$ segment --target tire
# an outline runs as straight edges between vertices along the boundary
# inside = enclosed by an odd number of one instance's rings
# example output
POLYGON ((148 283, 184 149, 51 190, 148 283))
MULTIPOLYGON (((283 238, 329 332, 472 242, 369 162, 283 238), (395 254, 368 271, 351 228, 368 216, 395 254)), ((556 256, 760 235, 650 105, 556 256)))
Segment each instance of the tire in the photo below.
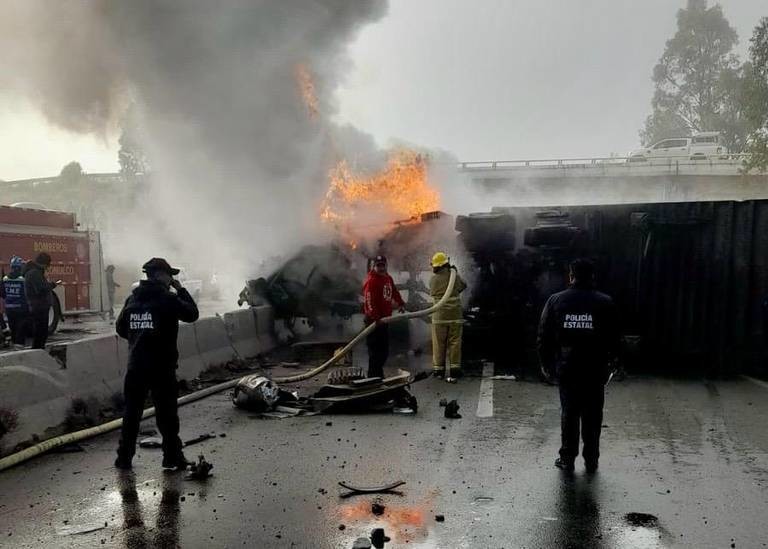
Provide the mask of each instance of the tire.
POLYGON ((54 334, 62 317, 62 313, 61 304, 58 297, 55 293, 52 293, 53 300, 53 304, 49 311, 49 318, 48 331, 49 335, 54 334))

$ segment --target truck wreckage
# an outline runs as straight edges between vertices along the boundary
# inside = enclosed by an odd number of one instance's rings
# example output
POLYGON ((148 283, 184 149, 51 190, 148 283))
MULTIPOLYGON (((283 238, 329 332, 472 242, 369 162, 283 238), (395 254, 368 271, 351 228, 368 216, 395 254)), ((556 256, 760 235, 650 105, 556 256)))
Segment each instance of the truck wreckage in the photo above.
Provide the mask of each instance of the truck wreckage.
MULTIPOLYGON (((458 266, 471 282, 465 301, 465 368, 491 360, 498 370, 524 377, 539 370, 535 349, 536 327, 546 297, 567 286, 567 266, 574 258, 587 257, 596 263, 598 287, 613 296, 624 315, 622 361, 629 369, 676 371, 693 368, 715 376, 748 370, 764 359, 762 299, 768 292, 768 282, 759 270, 768 260, 764 256, 768 200, 619 204, 549 207, 499 207, 454 218, 439 211, 423 215, 418 221, 397 224, 367 252, 387 254, 399 288, 407 291, 408 310, 417 310, 426 304, 424 277, 430 252, 440 248, 463 260, 458 266), (738 320, 731 325, 746 326, 743 330, 721 330, 723 318, 738 320)), ((305 316, 313 322, 327 314, 348 318, 359 311, 359 290, 365 273, 365 254, 340 245, 299 254, 268 278, 249 284, 248 303, 272 303, 281 319, 305 316)))

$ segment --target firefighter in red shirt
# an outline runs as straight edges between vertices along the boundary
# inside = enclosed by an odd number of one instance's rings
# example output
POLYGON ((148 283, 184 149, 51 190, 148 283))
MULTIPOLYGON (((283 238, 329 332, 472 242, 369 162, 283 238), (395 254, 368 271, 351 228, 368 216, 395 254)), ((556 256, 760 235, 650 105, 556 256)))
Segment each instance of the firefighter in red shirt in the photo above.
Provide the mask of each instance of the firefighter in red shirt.
MULTIPOLYGON (((366 325, 392 315, 395 304, 400 312, 404 312, 405 304, 392 278, 387 271, 387 262, 386 257, 379 255, 374 259, 373 266, 369 273, 363 287, 365 321, 366 325)), ((389 351, 389 344, 388 325, 379 323, 375 329, 367 336, 367 343, 369 358, 367 377, 384 377, 383 367, 388 357, 389 351)))

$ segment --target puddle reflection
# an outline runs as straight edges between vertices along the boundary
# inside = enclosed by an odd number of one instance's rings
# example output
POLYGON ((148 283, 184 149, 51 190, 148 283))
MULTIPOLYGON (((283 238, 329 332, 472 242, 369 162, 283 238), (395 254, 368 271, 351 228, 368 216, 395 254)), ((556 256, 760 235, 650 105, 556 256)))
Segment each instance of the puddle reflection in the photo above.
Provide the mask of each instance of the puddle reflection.
POLYGON ((180 474, 164 474, 161 483, 162 491, 157 510, 154 529, 147 528, 144 519, 144 510, 136 486, 135 473, 128 471, 120 471, 117 479, 124 521, 125 541, 125 547, 131 549, 154 548, 168 549, 180 547, 179 533, 180 496, 183 481, 180 474))

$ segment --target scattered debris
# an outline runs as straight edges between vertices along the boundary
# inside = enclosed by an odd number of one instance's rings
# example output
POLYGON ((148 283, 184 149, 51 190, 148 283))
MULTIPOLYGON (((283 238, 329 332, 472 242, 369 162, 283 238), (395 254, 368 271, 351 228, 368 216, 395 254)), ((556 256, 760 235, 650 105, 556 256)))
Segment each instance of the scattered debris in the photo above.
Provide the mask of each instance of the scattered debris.
POLYGON ((415 412, 417 411, 410 407, 394 407, 392 411, 394 414, 407 415, 411 415, 417 413, 415 412))
POLYGON ((190 446, 209 439, 216 438, 214 437, 216 436, 209 433, 205 433, 207 434, 202 434, 192 439, 188 440, 184 442, 184 446, 190 446))
POLYGON ((198 456, 198 462, 190 464, 189 472, 185 479, 192 480, 203 480, 209 477, 212 469, 213 465, 205 460, 204 456, 202 454, 198 456))
POLYGON ((440 404, 445 407, 444 416, 445 418, 454 419, 459 419, 463 417, 458 412, 460 406, 456 400, 452 400, 443 404, 445 399, 443 399, 440 404))
POLYGON ((363 537, 356 539, 354 543, 353 544, 352 549, 371 549, 372 545, 370 540, 367 538, 361 538, 363 537))
POLYGON ((278 401, 279 395, 279 389, 277 385, 266 377, 259 375, 250 375, 242 378, 235 387, 232 395, 232 399, 235 406, 245 409, 258 412, 263 412, 272 410, 278 401))
POLYGON ((325 385, 309 398, 315 410, 329 413, 333 412, 348 413, 367 411, 390 411, 396 407, 403 408, 407 407, 417 410, 417 401, 409 391, 408 387, 411 382, 410 372, 399 370, 397 374, 383 379, 379 378, 369 378, 354 380, 347 384, 325 385))
POLYGON ((362 367, 351 367, 349 368, 338 368, 330 372, 327 377, 327 384, 334 385, 347 384, 353 381, 361 380, 365 378, 362 367))
POLYGON ((83 452, 86 450, 79 444, 75 442, 67 444, 58 447, 52 450, 53 453, 74 453, 83 452))
POLYGON ((373 546, 377 549, 382 549, 386 543, 390 541, 390 537, 386 536, 385 532, 383 528, 375 528, 371 533, 370 538, 373 546))
POLYGON ((366 487, 353 486, 345 482, 341 481, 338 484, 342 487, 351 491, 340 496, 343 498, 347 498, 355 495, 368 494, 382 494, 387 493, 391 494, 402 495, 402 493, 395 490, 397 488, 406 484, 405 481, 400 480, 390 484, 378 486, 366 487))
POLYGON ((162 439, 158 437, 151 437, 143 439, 139 442, 139 447, 144 448, 157 449, 162 447, 162 439))
POLYGON ((441 523, 445 521, 445 516, 441 514, 437 514, 439 515, 435 515, 435 521, 441 523))
POLYGON ((658 525, 658 517, 651 514, 643 513, 632 512, 626 514, 624 518, 630 526, 645 527, 654 527, 658 525))
POLYGON ((374 515, 379 516, 383 515, 386 509, 386 508, 381 502, 375 501, 374 501, 371 506, 371 511, 374 515))
POLYGON ((85 534, 101 530, 107 527, 107 523, 101 523, 97 524, 90 524, 77 526, 75 525, 68 525, 57 529, 57 534, 62 536, 71 535, 78 535, 85 534))

